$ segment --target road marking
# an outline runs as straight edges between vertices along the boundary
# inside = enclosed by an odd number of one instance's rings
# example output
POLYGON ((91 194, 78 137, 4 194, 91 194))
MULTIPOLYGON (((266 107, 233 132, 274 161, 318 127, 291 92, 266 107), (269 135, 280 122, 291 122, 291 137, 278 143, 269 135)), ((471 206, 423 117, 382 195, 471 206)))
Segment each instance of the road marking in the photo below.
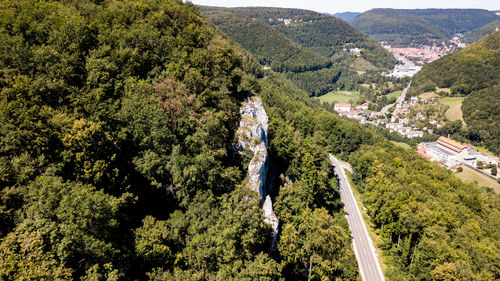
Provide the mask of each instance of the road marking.
POLYGON ((349 226, 351 230, 352 236, 353 247, 362 279, 365 281, 380 280, 385 280, 380 267, 380 266, 376 257, 375 249, 370 238, 365 224, 364 223, 360 210, 343 169, 343 165, 331 154, 329 155, 333 166, 335 166, 335 172, 339 179, 339 190, 341 199, 344 204, 344 208, 349 226), (374 274, 366 275, 365 269, 369 271, 373 271, 372 265, 374 267, 378 274, 374 274))

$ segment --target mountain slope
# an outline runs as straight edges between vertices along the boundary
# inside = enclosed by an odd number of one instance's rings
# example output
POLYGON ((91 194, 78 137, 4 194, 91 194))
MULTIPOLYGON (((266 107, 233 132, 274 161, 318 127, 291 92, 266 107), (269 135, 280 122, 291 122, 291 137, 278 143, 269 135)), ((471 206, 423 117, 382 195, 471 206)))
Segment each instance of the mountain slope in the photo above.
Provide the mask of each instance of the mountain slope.
POLYGON ((464 118, 468 126, 462 134, 474 143, 485 145, 496 154, 500 154, 500 134, 498 130, 500 126, 500 118, 498 110, 500 98, 499 88, 500 80, 500 32, 495 31, 470 46, 424 66, 422 70, 414 76, 413 85, 410 94, 416 95, 429 90, 434 90, 435 87, 450 88, 452 95, 467 95, 462 106, 464 118))
MULTIPOLYGON (((12 1, 1 0, 0 25, 0 280, 280 280, 287 276, 289 281, 303 278, 306 271, 312 278, 357 280, 359 275, 335 187, 336 181, 329 167, 325 143, 307 137, 309 125, 319 113, 301 101, 311 102, 307 95, 286 79, 279 87, 277 82, 255 78, 262 75, 259 64, 248 52, 228 43, 192 4, 176 0, 45 1, 41 0, 12 1), (293 245, 278 241, 279 253, 269 255, 271 229, 265 222, 258 194, 246 188, 250 154, 248 150, 240 154, 235 150, 241 104, 253 92, 266 98, 270 118, 269 157, 282 160, 272 168, 297 181, 287 184, 289 194, 281 194, 280 209, 279 220, 285 224, 281 237, 300 238, 293 245), (308 118, 304 124, 277 115, 285 106, 285 102, 293 103, 296 113, 293 118, 308 118), (296 101, 284 92, 285 88, 297 92, 296 101), (284 139, 291 141, 285 150, 280 149, 284 139), (294 201, 298 193, 308 200, 294 201)), ((323 116, 344 127, 329 128, 331 141, 342 139, 341 132, 357 130, 348 151, 356 150, 363 137, 368 143, 371 133, 323 111, 323 116)), ((276 175, 276 194, 282 182, 276 175)))
POLYGON ((498 273, 499 198, 475 185, 464 184, 446 170, 426 161, 413 151, 397 147, 369 129, 342 119, 321 107, 281 74, 270 70, 263 73, 257 60, 237 45, 231 45, 200 13, 192 4, 177 0, 88 0, 56 1, 30 0, 20 1, 0 0, 0 240, 0 280, 356 280, 360 279, 334 176, 328 158, 329 151, 351 162, 355 168, 353 179, 358 187, 392 265, 390 275, 395 280, 430 280, 449 279, 494 280, 498 273), (275 251, 269 255, 270 227, 264 222, 260 197, 245 187, 251 152, 235 152, 237 130, 244 98, 254 94, 260 97, 269 118, 268 142, 269 170, 266 184, 272 185, 273 206, 281 225, 275 251))
POLYGON ((453 94, 467 95, 474 91, 489 87, 499 83, 500 77, 500 72, 497 70, 500 69, 500 32, 492 32, 487 36, 468 47, 446 56, 429 64, 424 66, 422 70, 415 75, 414 80, 415 89, 425 90, 423 88, 429 83, 442 88, 450 88, 453 94))
POLYGON ((239 43, 252 53, 263 65, 268 65, 274 70, 280 72, 300 72, 320 69, 330 66, 331 62, 326 58, 299 45, 280 33, 280 32, 258 20, 227 12, 218 12, 207 15, 210 20, 224 32, 231 35, 234 40, 239 43))
POLYGON ((343 13, 327 14, 328 15, 333 16, 349 22, 358 16, 362 14, 361 12, 341 12, 343 13))
POLYGON ((496 28, 500 28, 500 19, 497 19, 485 25, 475 29, 467 32, 464 34, 463 41, 466 43, 471 44, 492 32, 496 30, 496 28))
POLYGON ((424 44, 437 43, 448 40, 456 33, 463 33, 480 27, 499 18, 495 13, 486 10, 472 9, 420 9, 412 10, 390 9, 372 9, 355 18, 350 22, 357 28, 379 41, 385 41, 395 45, 424 44))
POLYGON ((256 18, 274 27, 291 39, 298 43, 324 55, 329 56, 340 51, 344 48, 352 48, 357 47, 362 49, 361 56, 378 67, 391 68, 395 62, 393 56, 366 35, 360 32, 350 24, 340 19, 311 11, 296 9, 270 8, 233 8, 229 11, 252 18, 256 18), (285 24, 285 20, 291 21, 285 24))
POLYGON ((269 8, 236 8, 200 7, 206 16, 222 31, 226 33, 236 42, 240 44, 258 58, 261 64, 270 66, 273 70, 284 73, 301 88, 313 96, 325 94, 334 89, 341 89, 345 87, 353 87, 360 78, 355 70, 376 70, 378 65, 384 68, 391 67, 395 62, 394 57, 384 49, 350 25, 339 19, 304 10, 269 8), (362 48, 361 54, 353 54, 343 50, 355 47, 362 48), (307 19, 313 22, 303 22, 307 19))

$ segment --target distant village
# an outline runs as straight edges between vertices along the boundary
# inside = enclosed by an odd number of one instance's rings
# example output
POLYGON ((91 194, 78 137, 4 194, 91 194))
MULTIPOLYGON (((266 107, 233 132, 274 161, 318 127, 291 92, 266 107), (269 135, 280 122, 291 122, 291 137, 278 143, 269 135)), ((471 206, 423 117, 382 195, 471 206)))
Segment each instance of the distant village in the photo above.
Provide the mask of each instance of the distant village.
MULTIPOLYGON (((412 97, 405 101, 407 87, 394 104, 388 105, 380 111, 370 111, 367 103, 355 106, 348 103, 336 103, 333 108, 340 116, 356 120, 360 124, 369 124, 387 129, 391 132, 395 132, 404 137, 409 138, 423 137, 426 132, 432 134, 434 130, 443 127, 437 121, 426 117, 422 112, 413 112, 410 118, 410 113, 416 105, 436 103, 433 98, 412 97), (395 105, 393 111, 389 114, 389 109, 395 105), (422 128, 422 124, 428 125, 422 128)), ((425 158, 451 170, 456 171, 461 164, 467 166, 497 180, 500 176, 496 174, 496 167, 500 167, 500 158, 479 152, 470 144, 462 144, 442 135, 436 142, 423 142, 418 145, 417 153, 425 158)), ((381 75, 397 78, 411 77, 421 70, 422 64, 431 62, 443 56, 467 46, 459 41, 463 34, 457 34, 451 41, 448 47, 443 41, 441 45, 423 46, 412 48, 394 48, 381 41, 382 46, 396 57, 399 62, 391 72, 385 72, 381 75)), ((343 50, 358 54, 362 51, 358 48, 345 49, 343 50)))
MULTIPOLYGON (((407 117, 411 106, 417 105, 420 99, 417 97, 412 97, 409 102, 403 100, 404 96, 400 97, 401 102, 396 103, 396 106, 389 120, 387 111, 391 105, 379 112, 371 111, 368 110, 368 104, 364 104, 353 107, 350 103, 337 103, 334 105, 334 109, 340 116, 354 119, 361 124, 370 124, 374 126, 384 127, 391 132, 396 132, 402 136, 407 138, 424 137, 424 131, 431 133, 433 132, 433 128, 429 127, 430 128, 425 127, 421 129, 414 125, 409 125, 410 119, 407 117)), ((434 120, 430 120, 430 123, 435 125, 432 126, 440 129, 441 125, 434 120)), ((425 119, 424 115, 422 113, 418 114, 416 118, 425 119)))
MULTIPOLYGON (((500 159, 494 156, 476 151, 471 144, 463 145, 447 137, 441 137, 435 142, 423 142, 419 144, 417 152, 430 161, 438 162, 439 165, 455 171, 459 165, 465 165, 481 172, 496 166, 500 167, 500 159)), ((404 102, 397 105, 389 122, 385 113, 369 111, 367 103, 354 107, 348 103, 338 103, 334 105, 334 110, 341 116, 357 120, 361 124, 369 124, 376 126, 384 127, 391 132, 396 132, 402 136, 409 138, 424 137, 424 131, 408 125, 408 120, 407 116, 409 107, 418 103, 419 97, 412 97, 409 102, 404 102)), ((434 120, 429 121, 437 128, 442 127, 434 120)), ((425 118, 421 112, 415 117, 423 119, 425 118)), ((424 128, 425 131, 432 133, 432 128, 424 128)), ((487 176, 491 176, 491 171, 487 176)), ((495 174, 493 177, 498 178, 495 174)))
POLYGON ((456 34, 450 41, 448 46, 444 41, 440 44, 424 45, 413 47, 404 47, 406 48, 393 47, 385 42, 381 42, 382 46, 396 57, 400 63, 395 66, 392 72, 383 72, 382 75, 395 78, 412 77, 421 69, 423 64, 434 61, 445 55, 467 46, 466 44, 460 41, 464 34, 456 34))

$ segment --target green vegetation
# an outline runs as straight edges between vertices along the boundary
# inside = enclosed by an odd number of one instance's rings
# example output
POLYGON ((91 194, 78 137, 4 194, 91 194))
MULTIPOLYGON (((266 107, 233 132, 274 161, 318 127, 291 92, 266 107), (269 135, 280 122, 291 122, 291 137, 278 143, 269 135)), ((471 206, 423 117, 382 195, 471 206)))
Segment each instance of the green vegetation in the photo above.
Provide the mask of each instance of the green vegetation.
POLYGON ((401 97, 402 91, 396 91, 394 92, 393 92, 389 94, 386 95, 388 99, 397 99, 400 95, 401 97))
MULTIPOLYGON (((467 127, 457 126, 452 130, 447 130, 446 134, 452 134, 464 141, 469 141, 476 145, 484 146, 496 154, 500 155, 500 133, 498 129, 500 125, 499 111, 500 93, 499 87, 500 83, 500 59, 500 32, 494 32, 470 46, 427 65, 414 77, 414 84, 407 94, 412 95, 418 95, 423 92, 433 91, 436 87, 445 88, 450 88, 449 92, 440 91, 441 95, 466 96, 461 107, 462 115, 467 127)), ((447 114, 450 120, 458 120, 460 113, 456 105, 462 98, 451 99, 447 98, 442 101, 453 101, 447 114)))
POLYGON ((278 280, 284 277, 290 280, 314 280, 339 278, 353 280, 358 278, 356 263, 326 152, 349 153, 370 140, 371 134, 325 111, 309 109, 304 103, 312 104, 307 95, 283 77, 273 74, 263 79, 258 62, 245 51, 231 45, 214 31, 193 5, 174 0, 150 1, 61 1, 2 1, 0 19, 0 82, 2 86, 0 104, 0 184, 0 280, 278 280), (251 90, 264 98, 270 116, 269 149, 276 193, 275 206, 283 228, 274 253, 270 255, 270 227, 264 223, 259 195, 245 188, 245 159, 233 150, 239 115, 240 99, 251 90), (296 180, 280 188, 280 175, 296 180))
POLYGON ((491 188, 498 194, 500 194, 500 183, 493 179, 483 174, 476 171, 469 167, 465 166, 462 166, 458 168, 462 168, 462 172, 461 173, 457 173, 456 176, 465 182, 470 183, 475 183, 479 185, 479 186, 483 186, 491 188))
POLYGON ((424 92, 435 89, 435 87, 446 88, 450 88, 452 95, 467 95, 474 91, 476 91, 496 85, 500 80, 500 74, 497 70, 500 66, 500 32, 494 32, 483 39, 468 47, 435 61, 432 63, 424 66, 422 70, 415 75, 412 88, 412 92, 424 92))
POLYGON ((318 52, 326 56, 330 56, 335 53, 339 52, 342 48, 357 47, 363 49, 361 56, 368 61, 379 67, 390 68, 394 65, 396 61, 393 56, 384 49, 377 43, 348 23, 340 19, 315 12, 307 10, 275 8, 265 8, 254 7, 250 8, 240 8, 226 9, 232 12, 249 17, 258 19, 271 25, 294 41, 302 45, 318 52), (284 21, 278 19, 289 19, 293 22, 285 25, 284 21))
POLYGON ((411 9, 407 10, 395 9, 372 9, 355 18, 350 22, 357 28, 379 41, 384 41, 388 42, 392 45, 398 45, 407 46, 411 44, 424 44, 439 43, 450 39, 455 33, 463 33, 483 26, 498 19, 494 12, 476 9, 411 9))
POLYGON ((445 280, 495 280, 497 272, 495 266, 500 258, 497 252, 499 235, 498 230, 500 226, 497 217, 500 211, 497 206, 499 198, 495 193, 483 193, 477 185, 464 184, 450 172, 427 161, 412 151, 382 144, 363 148, 350 156, 355 166, 356 172, 354 180, 362 194, 363 201, 379 235, 382 240, 382 248, 389 261, 395 267, 389 267, 387 274, 391 280, 442 280, 443 276, 447 276, 445 280))
POLYGON ((252 53, 259 61, 263 65, 268 65, 274 70, 280 72, 301 72, 321 69, 327 67, 331 64, 330 60, 312 51, 297 44, 278 31, 266 24, 258 20, 233 13, 223 11, 213 14, 208 13, 209 19, 220 29, 231 36, 231 38, 240 44, 252 53))
MULTIPOLYGON (((259 61, 238 45, 232 45, 207 22, 194 5, 179 0, 17 1, 2 0, 0 16, 0 172, 0 280, 360 280, 334 176, 327 156, 329 152, 353 163, 356 169, 355 178, 374 224, 393 263, 395 280, 413 279, 430 280, 446 275, 456 279, 493 280, 498 274, 498 197, 482 191, 475 185, 465 185, 445 170, 426 162, 410 150, 401 150, 372 131, 342 119, 324 109, 282 73, 262 71, 259 61), (262 98, 269 118, 268 149, 268 183, 281 229, 274 251, 270 251, 270 227, 265 223, 259 195, 245 188, 247 157, 234 151, 241 99, 252 92, 262 98)), ((367 75, 368 84, 375 83, 379 79, 367 75)))
POLYGON ((465 121, 463 121, 463 116, 461 108, 464 100, 464 97, 446 97, 444 98, 439 99, 439 103, 443 104, 449 107, 445 113, 446 118, 450 121, 452 121, 461 120, 465 126, 465 121))
POLYGON ((487 35, 496 30, 497 27, 500 27, 500 19, 497 19, 483 26, 470 31, 466 32, 462 40, 466 43, 471 44, 482 38, 487 35))
POLYGON ((498 85, 475 92, 466 97, 462 106, 464 120, 467 124, 466 137, 476 143, 478 143, 484 146, 494 153, 500 156, 500 84, 496 84, 498 85))
POLYGON ((390 142, 397 146, 407 149, 412 149, 412 148, 409 144, 401 142, 392 141, 390 142))
POLYGON ((310 11, 291 9, 269 8, 233 8, 201 7, 202 11, 218 28, 226 33, 235 41, 256 56, 261 64, 269 67, 275 71, 283 73, 299 87, 314 96, 323 95, 333 90, 352 90, 362 78, 355 71, 365 71, 379 72, 379 68, 389 69, 397 62, 393 56, 375 42, 342 20, 310 11), (359 57, 344 50, 356 47, 361 48, 362 52, 359 57), (285 24, 283 18, 294 22, 290 24, 285 24))
POLYGON ((359 98, 359 93, 358 93, 354 91, 334 91, 336 92, 331 92, 325 95, 318 97, 317 99, 322 102, 326 102, 334 104, 335 103, 349 103, 355 101, 359 98))

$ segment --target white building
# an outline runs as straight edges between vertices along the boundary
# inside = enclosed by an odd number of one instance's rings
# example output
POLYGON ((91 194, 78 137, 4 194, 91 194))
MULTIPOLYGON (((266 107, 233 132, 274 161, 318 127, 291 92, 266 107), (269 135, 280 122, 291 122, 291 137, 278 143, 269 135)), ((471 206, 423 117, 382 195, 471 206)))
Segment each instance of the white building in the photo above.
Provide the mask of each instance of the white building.
POLYGON ((351 111, 351 104, 347 103, 338 103, 334 105, 334 110, 338 112, 338 111, 342 111, 347 112, 351 111))
POLYGON ((360 49, 356 47, 357 48, 351 48, 349 51, 352 53, 360 54, 361 50, 362 49, 360 49))

